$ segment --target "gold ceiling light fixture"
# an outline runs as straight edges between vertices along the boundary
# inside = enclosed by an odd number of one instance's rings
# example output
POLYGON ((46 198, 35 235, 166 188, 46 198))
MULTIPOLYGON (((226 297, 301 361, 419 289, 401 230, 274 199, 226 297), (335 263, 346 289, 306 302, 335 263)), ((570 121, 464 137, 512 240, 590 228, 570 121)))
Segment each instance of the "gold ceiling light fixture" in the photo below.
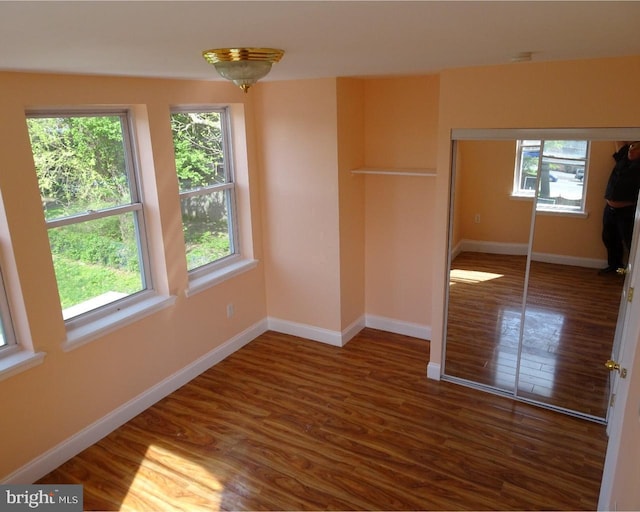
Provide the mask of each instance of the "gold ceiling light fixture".
POLYGON ((202 52, 203 57, 211 64, 212 64, 221 76, 233 82, 238 86, 246 93, 250 87, 260 79, 267 75, 271 69, 273 63, 279 62, 284 54, 283 50, 268 48, 221 48, 219 49, 210 49, 202 52))

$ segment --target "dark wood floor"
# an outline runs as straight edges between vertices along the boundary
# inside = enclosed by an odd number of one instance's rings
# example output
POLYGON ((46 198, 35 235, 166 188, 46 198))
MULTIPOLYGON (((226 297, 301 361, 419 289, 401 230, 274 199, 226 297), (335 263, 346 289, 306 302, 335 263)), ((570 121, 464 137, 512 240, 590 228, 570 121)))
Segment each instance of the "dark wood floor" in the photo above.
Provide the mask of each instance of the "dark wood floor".
POLYGON ((269 331, 42 479, 40 483, 82 483, 86 510, 176 511, 221 510, 583 510, 596 509, 606 443, 605 429, 602 425, 456 385, 427 379, 428 342, 366 328, 343 349, 269 331))
MULTIPOLYGON (((608 403, 609 375, 603 363, 610 358, 624 279, 616 275, 599 275, 595 269, 538 262, 533 262, 530 271, 521 365, 516 391, 521 396, 596 417, 605 418, 608 403)), ((460 254, 454 262, 451 281, 445 370, 447 374, 510 391, 516 389, 516 375, 522 299, 526 260, 524 256, 499 255, 467 252, 460 254)))

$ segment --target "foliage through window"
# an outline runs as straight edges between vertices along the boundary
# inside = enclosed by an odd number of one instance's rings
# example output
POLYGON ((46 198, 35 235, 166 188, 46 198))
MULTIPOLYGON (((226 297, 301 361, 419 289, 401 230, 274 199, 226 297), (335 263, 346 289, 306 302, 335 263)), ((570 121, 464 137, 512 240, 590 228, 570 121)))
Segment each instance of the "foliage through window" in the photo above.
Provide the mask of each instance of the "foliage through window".
POLYGON ((234 220, 235 208, 235 193, 229 146, 230 142, 228 113, 226 109, 191 111, 181 110, 172 112, 171 118, 175 155, 176 169, 179 185, 183 230, 186 248, 187 267, 190 272, 202 270, 206 271, 212 264, 236 254, 236 241, 234 220))
POLYGON ((515 170, 513 196, 533 197, 537 194, 536 209, 543 211, 574 212, 584 212, 586 176, 588 167, 589 142, 582 140, 561 141, 557 140, 518 140, 517 145, 517 153, 515 170))
POLYGON ((12 326, 10 313, 1 272, 0 273, 0 353, 4 353, 6 348, 7 349, 15 344, 15 338, 12 326))
POLYGON ((65 320, 129 297, 150 287, 143 222, 142 207, 133 158, 128 116, 126 112, 101 112, 88 114, 30 114, 27 120, 43 208, 46 221, 60 299, 65 320))

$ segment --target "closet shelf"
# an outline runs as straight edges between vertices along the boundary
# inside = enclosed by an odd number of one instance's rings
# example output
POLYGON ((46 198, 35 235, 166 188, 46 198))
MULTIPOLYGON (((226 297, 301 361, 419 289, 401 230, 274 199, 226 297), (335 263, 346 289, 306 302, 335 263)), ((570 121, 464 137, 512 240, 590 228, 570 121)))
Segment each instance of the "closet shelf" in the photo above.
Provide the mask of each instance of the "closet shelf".
POLYGON ((352 170, 352 174, 386 175, 407 176, 436 176, 437 174, 434 169, 391 169, 369 168, 360 168, 352 170))

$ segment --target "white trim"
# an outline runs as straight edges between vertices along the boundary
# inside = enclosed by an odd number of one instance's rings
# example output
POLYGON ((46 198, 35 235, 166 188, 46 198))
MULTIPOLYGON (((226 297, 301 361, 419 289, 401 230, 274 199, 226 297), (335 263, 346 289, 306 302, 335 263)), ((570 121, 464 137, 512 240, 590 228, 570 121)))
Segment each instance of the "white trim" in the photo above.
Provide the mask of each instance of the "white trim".
POLYGON ((362 328, 367 327, 426 340, 431 340, 431 327, 426 325, 408 322, 372 315, 365 315, 340 332, 313 326, 289 321, 268 316, 268 329, 273 331, 291 335, 340 347, 345 346, 362 328))
POLYGON ((342 346, 346 345, 349 341, 359 333, 366 325, 365 316, 362 316, 359 318, 350 325, 343 329, 341 334, 342 342, 342 346))
POLYGON ((34 459, 5 478, 2 484, 25 484, 34 482, 109 434, 139 414, 247 344, 267 330, 266 320, 262 320, 230 339, 132 399, 34 459))
POLYGON ((432 169, 385 169, 363 168, 351 170, 352 174, 386 175, 405 176, 410 176, 433 177, 437 176, 437 172, 432 169))
POLYGON ((73 350, 107 334, 159 311, 175 304, 176 296, 156 296, 152 295, 145 299, 117 310, 104 316, 100 316, 94 320, 77 326, 67 325, 67 338, 62 347, 63 351, 67 352, 73 350))
POLYGON ((459 242, 458 247, 460 247, 459 252, 476 252, 494 254, 517 255, 528 255, 528 244, 524 243, 508 243, 485 241, 463 239, 459 242))
POLYGON ((189 280, 188 288, 185 292, 185 296, 189 297, 199 292, 223 282, 231 278, 253 269, 258 266, 258 260, 250 259, 241 259, 232 263, 221 266, 209 272, 194 277, 189 280))
POLYGON ((562 255, 545 253, 536 253, 538 252, 532 254, 532 260, 534 261, 581 267, 590 268, 602 268, 607 265, 607 261, 603 259, 585 258, 562 255))
POLYGON ((441 379, 441 367, 440 363, 437 363, 429 362, 427 366, 427 377, 428 379, 440 381, 441 379))
POLYGON ((289 321, 268 316, 267 321, 268 329, 285 334, 296 336, 320 342, 339 347, 343 347, 346 343, 341 332, 289 321))
MULTIPOLYGON (((469 240, 461 240, 456 246, 453 258, 460 253, 465 252, 477 252, 493 254, 518 255, 527 255, 528 244, 524 244, 469 240)), ((531 254, 534 261, 590 268, 601 268, 606 265, 606 260, 593 258, 587 258, 556 254, 535 252, 531 254)))
POLYGON ((365 315, 365 325, 372 328, 394 333, 426 340, 431 340, 431 326, 420 324, 402 321, 374 315, 365 315))
POLYGON ((0 380, 3 380, 41 364, 44 360, 46 353, 42 352, 35 353, 25 350, 19 350, 0 358, 0 380))

